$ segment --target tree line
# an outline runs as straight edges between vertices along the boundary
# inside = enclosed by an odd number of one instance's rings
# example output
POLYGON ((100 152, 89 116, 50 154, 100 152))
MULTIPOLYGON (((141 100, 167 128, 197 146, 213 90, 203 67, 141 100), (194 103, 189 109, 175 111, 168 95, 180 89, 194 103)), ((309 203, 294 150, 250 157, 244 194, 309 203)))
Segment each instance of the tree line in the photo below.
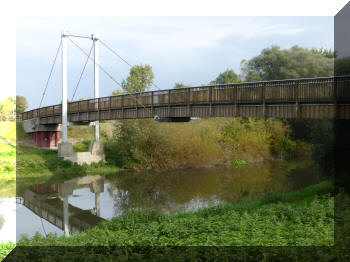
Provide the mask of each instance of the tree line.
MULTIPOLYGON (((247 60, 242 60, 240 64, 240 74, 231 69, 228 69, 220 74, 206 85, 224 84, 233 83, 262 81, 301 78, 323 77, 328 76, 350 74, 350 58, 337 59, 336 53, 330 49, 304 48, 296 45, 288 49, 283 49, 278 46, 272 46, 268 48, 264 48, 259 55, 247 60)), ((129 77, 122 82, 122 91, 118 90, 111 94, 115 95, 126 93, 141 92, 149 90, 153 83, 154 76, 151 66, 141 64, 131 68, 129 77)), ((174 83, 174 89, 190 87, 191 86, 180 82, 174 83)))
POLYGON ((22 113, 28 108, 28 104, 26 98, 22 96, 16 96, 15 98, 13 97, 8 97, 0 101, 0 113, 3 114, 10 114, 14 113, 18 114, 22 113))

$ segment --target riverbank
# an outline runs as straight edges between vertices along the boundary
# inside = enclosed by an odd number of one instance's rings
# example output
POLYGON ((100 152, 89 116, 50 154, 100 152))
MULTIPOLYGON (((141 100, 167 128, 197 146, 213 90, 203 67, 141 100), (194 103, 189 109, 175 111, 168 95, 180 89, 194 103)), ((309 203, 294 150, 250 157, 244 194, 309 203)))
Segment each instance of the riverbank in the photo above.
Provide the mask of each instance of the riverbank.
POLYGON ((105 175, 118 172, 119 168, 111 165, 100 163, 90 165, 79 165, 73 164, 69 161, 65 161, 57 156, 57 150, 38 149, 36 148, 21 146, 17 146, 17 178, 36 177, 51 177, 57 175, 61 178, 67 177, 82 176, 88 174, 96 174, 105 175))
POLYGON ((50 234, 47 238, 37 235, 30 239, 24 238, 18 242, 18 245, 43 246, 88 246, 92 245, 101 246, 109 245, 124 246, 189 246, 210 246, 233 245, 256 246, 328 246, 334 244, 334 234, 333 230, 334 222, 334 198, 330 194, 333 189, 333 184, 328 181, 293 192, 268 195, 257 200, 231 204, 225 204, 193 212, 183 212, 166 215, 160 215, 154 212, 145 211, 133 212, 100 224, 96 227, 79 234, 75 234, 70 237, 57 237, 50 234))
POLYGON ((16 138, 15 136, 16 132, 16 123, 8 121, 1 121, 0 124, 0 197, 10 197, 15 196, 16 190, 15 184, 16 180, 16 174, 15 170, 16 168, 16 144, 15 146, 16 138))

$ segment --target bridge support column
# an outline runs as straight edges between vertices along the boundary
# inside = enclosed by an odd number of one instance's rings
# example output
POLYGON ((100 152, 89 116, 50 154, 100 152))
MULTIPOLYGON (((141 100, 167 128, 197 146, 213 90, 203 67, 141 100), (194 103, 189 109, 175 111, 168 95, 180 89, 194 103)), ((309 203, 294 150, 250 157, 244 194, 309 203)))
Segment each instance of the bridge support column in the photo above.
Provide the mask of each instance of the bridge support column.
MULTIPOLYGON (((93 33, 92 38, 92 39, 94 43, 94 90, 95 106, 96 108, 94 109, 98 110, 98 103, 96 103, 96 99, 98 102, 99 94, 99 69, 98 65, 99 61, 99 49, 98 38, 93 33)), ((94 136, 95 142, 98 142, 99 140, 99 121, 95 121, 94 132, 94 136)))
POLYGON ((69 218, 68 201, 68 196, 64 196, 66 197, 63 197, 64 202, 63 205, 64 225, 64 232, 65 236, 69 236, 69 218))
POLYGON ((37 131, 39 132, 35 132, 31 133, 31 137, 38 147, 50 148, 54 148, 57 147, 60 135, 59 131, 37 131))
POLYGON ((59 145, 58 150, 58 156, 61 157, 67 157, 73 155, 73 149, 72 144, 68 142, 68 131, 67 100, 67 46, 67 42, 66 44, 67 38, 66 40, 67 36, 63 31, 61 36, 62 40, 62 141, 59 145))
POLYGON ((100 193, 95 193, 95 203, 96 215, 99 216, 100 216, 100 193))

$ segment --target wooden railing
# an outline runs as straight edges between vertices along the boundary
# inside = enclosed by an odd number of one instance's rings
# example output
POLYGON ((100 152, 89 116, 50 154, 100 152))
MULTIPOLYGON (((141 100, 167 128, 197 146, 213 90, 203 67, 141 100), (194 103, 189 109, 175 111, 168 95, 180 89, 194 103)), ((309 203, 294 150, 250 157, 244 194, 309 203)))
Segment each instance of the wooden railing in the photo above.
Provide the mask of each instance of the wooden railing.
MULTIPOLYGON (((350 76, 341 76, 339 77, 327 77, 300 79, 280 80, 229 84, 205 86, 175 89, 128 94, 72 102, 68 103, 68 113, 72 113, 134 108, 152 108, 166 106, 217 105, 234 104, 261 104, 259 105, 272 104, 301 103, 317 104, 322 103, 350 103, 350 76)), ((57 116, 61 116, 61 104, 32 110, 22 113, 23 120, 39 117, 57 116)))
POLYGON ((0 114, 0 121, 20 121, 22 116, 21 114, 0 114))

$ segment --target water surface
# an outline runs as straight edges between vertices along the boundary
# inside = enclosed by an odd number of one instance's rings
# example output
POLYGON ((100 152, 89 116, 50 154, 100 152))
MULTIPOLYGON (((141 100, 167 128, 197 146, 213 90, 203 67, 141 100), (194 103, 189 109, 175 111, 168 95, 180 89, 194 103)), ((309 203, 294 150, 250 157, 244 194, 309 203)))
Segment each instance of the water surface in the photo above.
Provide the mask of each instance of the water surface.
POLYGON ((196 169, 160 172, 125 172, 106 177, 96 174, 62 181, 52 184, 40 184, 27 182, 17 188, 17 241, 24 234, 30 237, 37 232, 43 235, 54 233, 63 235, 65 229, 69 234, 80 232, 96 225, 102 221, 116 217, 133 210, 154 210, 162 214, 183 211, 189 211, 212 206, 227 202, 232 203, 255 199, 271 193, 284 192, 301 189, 307 186, 318 183, 325 179, 318 170, 317 166, 311 160, 303 160, 285 161, 276 161, 249 165, 239 168, 223 167, 207 169, 196 169))

